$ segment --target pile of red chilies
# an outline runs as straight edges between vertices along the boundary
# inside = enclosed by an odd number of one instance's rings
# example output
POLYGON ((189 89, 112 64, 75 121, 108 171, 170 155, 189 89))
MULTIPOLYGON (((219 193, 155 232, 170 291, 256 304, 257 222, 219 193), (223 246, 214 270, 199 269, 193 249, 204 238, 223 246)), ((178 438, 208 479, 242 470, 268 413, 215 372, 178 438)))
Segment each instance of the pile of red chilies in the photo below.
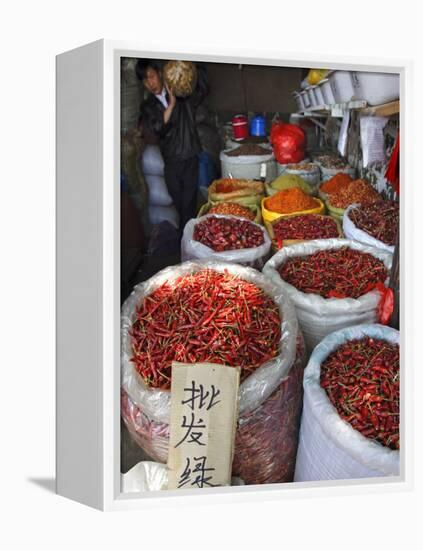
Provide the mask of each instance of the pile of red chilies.
POLYGON ((287 240, 291 239, 308 240, 326 238, 335 238, 339 237, 339 232, 338 227, 334 219, 313 214, 288 217, 281 217, 273 226, 274 235, 277 240, 287 240))
POLYGON ((175 361, 191 363, 198 362, 209 362, 241 367, 241 381, 258 367, 278 354, 281 335, 281 320, 277 304, 257 286, 229 273, 206 269, 181 277, 172 282, 167 282, 143 299, 136 311, 136 319, 131 329, 133 355, 132 359, 137 370, 148 386, 167 390, 171 383, 171 362, 175 361))
POLYGON ((399 204, 394 201, 379 201, 366 206, 360 206, 351 210, 348 215, 356 227, 364 231, 375 238, 388 245, 395 246, 399 224, 399 204))
POLYGON ((222 218, 211 216, 195 225, 193 239, 213 249, 214 251, 219 252, 230 250, 250 248, 258 247, 264 243, 263 230, 252 223, 246 220, 230 218, 222 218))
POLYGON ((289 258, 279 267, 278 271, 282 279, 304 293, 317 294, 325 298, 357 298, 376 288, 379 283, 384 283, 389 274, 383 262, 370 254, 358 251, 345 246, 338 249, 322 250, 310 255, 289 258))
POLYGON ((364 436, 375 440, 392 449, 399 449, 399 346, 383 340, 366 337, 359 340, 352 340, 340 346, 328 356, 321 366, 321 387, 325 389, 327 395, 341 417, 364 436))

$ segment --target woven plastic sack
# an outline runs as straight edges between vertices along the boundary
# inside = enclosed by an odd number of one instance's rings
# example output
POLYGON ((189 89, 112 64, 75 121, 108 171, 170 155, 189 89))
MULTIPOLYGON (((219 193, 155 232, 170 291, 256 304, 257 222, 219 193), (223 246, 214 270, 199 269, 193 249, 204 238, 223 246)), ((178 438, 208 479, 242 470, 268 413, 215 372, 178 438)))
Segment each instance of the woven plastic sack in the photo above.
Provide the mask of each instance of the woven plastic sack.
POLYGON ((377 239, 371 235, 355 226, 355 225, 348 215, 350 211, 358 206, 354 204, 349 206, 345 211, 343 217, 343 230, 346 238, 354 240, 370 246, 371 246, 385 250, 393 254, 395 247, 387 244, 377 239))
MULTIPOLYGON (((245 206, 254 214, 254 218, 252 221, 256 223, 262 223, 261 207, 255 204, 256 205, 251 205, 245 206)), ((197 217, 200 217, 205 215, 209 213, 209 211, 214 205, 219 204, 219 201, 215 203, 208 201, 207 203, 203 204, 198 213, 197 217)), ((231 201, 229 202, 233 202, 235 201, 231 201)), ((242 218, 245 219, 247 218, 242 218)))
POLYGON ((219 202, 236 202, 245 205, 259 205, 264 194, 264 187, 263 183, 244 179, 236 179, 231 180, 231 184, 235 190, 228 192, 217 192, 217 189, 222 180, 216 180, 208 187, 208 195, 209 201, 214 203, 219 202))
POLYGON ((172 199, 168 191, 164 177, 160 176, 147 174, 145 176, 145 180, 148 186, 149 194, 149 204, 153 206, 168 206, 172 205, 172 199))
POLYGON ((256 270, 225 262, 199 261, 184 263, 178 266, 166 268, 147 281, 137 285, 122 307, 121 328, 121 343, 122 390, 121 413, 126 425, 133 438, 151 458, 160 462, 167 462, 169 434, 170 406, 171 392, 148 388, 136 371, 130 360, 132 352, 129 330, 133 322, 136 305, 163 283, 205 268, 228 272, 237 275, 263 289, 279 306, 282 319, 280 349, 280 355, 257 368, 240 386, 239 424, 236 437, 233 475, 239 475, 248 484, 292 480, 302 399, 301 385, 304 355, 304 347, 293 307, 289 299, 270 281, 256 270))
POLYGON ((141 159, 141 164, 144 175, 164 176, 164 161, 160 151, 160 148, 156 145, 147 145, 144 150, 141 159))
POLYGON ((316 294, 309 294, 302 292, 282 279, 277 270, 288 258, 292 257, 309 255, 322 250, 338 249, 344 246, 369 254, 381 260, 389 271, 392 264, 392 255, 388 252, 353 241, 345 239, 319 239, 292 245, 283 249, 275 254, 266 264, 263 269, 263 273, 277 285, 290 297, 295 306, 299 323, 308 349, 311 350, 328 334, 339 329, 365 323, 375 323, 378 319, 378 309, 381 296, 378 290, 373 290, 356 299, 352 298, 325 298, 316 294))
POLYGON ((261 155, 251 155, 229 156, 225 153, 229 152, 227 150, 220 153, 221 171, 223 178, 231 177, 236 178, 243 178, 252 180, 261 178, 261 166, 264 164, 266 168, 266 172, 265 181, 272 181, 276 176, 276 164, 273 152, 270 150, 269 154, 261 155))
POLYGON ((368 336, 399 344, 399 331, 377 324, 367 324, 339 330, 327 336, 313 351, 304 375, 304 404, 301 423, 300 440, 296 464, 295 481, 311 481, 335 479, 351 479, 386 476, 398 476, 400 472, 400 460, 399 451, 389 449, 377 442, 367 438, 340 417, 320 384, 320 365, 335 349, 345 342, 368 336))
POLYGON ((267 232, 261 225, 250 222, 263 233, 264 243, 258 247, 241 249, 229 250, 221 252, 217 252, 198 241, 194 240, 193 236, 196 225, 211 217, 227 219, 241 220, 236 216, 211 214, 203 216, 199 218, 189 220, 185 226, 181 243, 181 261, 196 260, 212 260, 230 262, 255 268, 261 270, 268 259, 271 247, 271 241, 267 232))
POLYGON ((151 224, 159 224, 165 221, 167 221, 172 224, 175 228, 179 228, 179 217, 178 213, 173 205, 169 206, 157 206, 149 205, 148 209, 149 217, 151 224))

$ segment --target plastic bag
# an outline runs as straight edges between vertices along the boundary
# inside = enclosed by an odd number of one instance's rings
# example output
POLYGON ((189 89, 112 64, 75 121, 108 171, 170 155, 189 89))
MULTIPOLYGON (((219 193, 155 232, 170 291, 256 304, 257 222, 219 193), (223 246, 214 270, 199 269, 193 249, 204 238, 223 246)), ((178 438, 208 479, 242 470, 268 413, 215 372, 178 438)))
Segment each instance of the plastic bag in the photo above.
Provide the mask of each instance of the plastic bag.
POLYGON ((362 230, 356 227, 352 220, 349 218, 348 214, 351 210, 360 205, 354 204, 348 207, 344 212, 343 219, 343 230, 346 238, 354 240, 370 246, 371 246, 385 250, 393 254, 395 246, 388 245, 379 240, 362 230))
POLYGON ((148 209, 149 213, 150 222, 153 224, 158 224, 167 221, 172 224, 175 228, 179 228, 179 215, 174 206, 156 206, 150 205, 148 209))
POLYGON ((305 156, 306 138, 304 131, 296 125, 290 124, 286 124, 282 122, 275 122, 272 126, 270 134, 270 141, 272 144, 274 153, 277 160, 280 164, 297 163, 303 160, 305 156))
MULTIPOLYGON (((166 465, 161 463, 150 461, 142 461, 137 464, 127 472, 121 476, 122 493, 135 493, 148 491, 165 490, 168 486, 168 470, 166 465)), ((238 477, 232 477, 231 482, 231 486, 236 486, 245 485, 242 479, 238 477)))
POLYGON ((197 80, 197 70, 195 64, 190 61, 171 60, 166 63, 163 69, 164 80, 173 91, 176 96, 181 97, 186 97, 192 94, 196 86, 197 80))
POLYGON ((301 386, 304 346, 293 307, 289 299, 270 281, 256 270, 225 262, 197 261, 166 268, 147 281, 137 285, 122 307, 121 332, 122 397, 121 406, 122 416, 130 433, 147 454, 156 460, 166 462, 168 446, 171 392, 146 387, 130 360, 132 353, 131 339, 128 331, 132 324, 136 307, 140 300, 164 283, 205 268, 236 274, 262 288, 279 306, 282 317, 280 351, 278 356, 257 368, 240 386, 239 424, 235 448, 234 473, 238 473, 247 483, 253 483, 259 479, 271 482, 292 480, 293 470, 287 467, 295 461, 299 417, 301 408, 301 386), (284 426, 285 413, 290 417, 282 431, 291 437, 289 445, 285 439, 274 436, 277 425, 284 426), (249 427, 242 430, 243 422, 245 427, 249 422, 249 427))
POLYGON ((145 178, 149 191, 149 204, 153 206, 168 206, 172 205, 172 199, 169 193, 163 176, 159 176, 155 175, 147 174, 145 178))
POLYGON ((259 155, 251 155, 229 156, 225 153, 229 152, 227 150, 220 153, 221 169, 223 179, 227 177, 242 178, 252 180, 261 178, 261 173, 262 165, 265 165, 265 181, 272 181, 276 176, 276 164, 273 152, 270 149, 269 154, 259 155))
POLYGON ((141 164, 144 175, 164 176, 164 161, 160 151, 160 148, 156 145, 149 145, 145 147, 145 148, 141 157, 141 164))
POLYGON ((264 243, 258 247, 241 249, 229 250, 221 252, 217 252, 205 245, 193 239, 194 230, 196 225, 211 217, 240 220, 235 216, 212 214, 190 220, 185 226, 181 243, 181 261, 202 259, 221 261, 225 261, 253 267, 260 270, 264 265, 268 258, 271 246, 271 241, 266 231, 263 226, 250 222, 258 228, 263 233, 264 243))
POLYGON ((327 356, 344 342, 368 336, 399 344, 399 332, 394 329, 375 324, 368 324, 339 330, 327 336, 313 351, 304 375, 304 405, 301 423, 300 439, 294 481, 311 481, 333 479, 349 479, 385 476, 397 476, 400 472, 400 458, 399 453, 365 437, 340 417, 320 384, 320 366, 327 356))
POLYGON ((321 250, 337 249, 346 246, 352 249, 368 253, 384 262, 386 268, 390 270, 392 263, 392 256, 389 252, 362 244, 358 242, 345 239, 319 239, 292 245, 283 249, 274 255, 266 264, 263 269, 263 273, 268 277, 288 295, 294 303, 299 323, 309 350, 313 349, 327 334, 345 327, 367 323, 378 322, 378 308, 381 297, 381 293, 377 290, 373 290, 356 299, 350 298, 324 298, 316 294, 308 294, 300 291, 282 279, 277 270, 289 257, 309 255, 321 250))

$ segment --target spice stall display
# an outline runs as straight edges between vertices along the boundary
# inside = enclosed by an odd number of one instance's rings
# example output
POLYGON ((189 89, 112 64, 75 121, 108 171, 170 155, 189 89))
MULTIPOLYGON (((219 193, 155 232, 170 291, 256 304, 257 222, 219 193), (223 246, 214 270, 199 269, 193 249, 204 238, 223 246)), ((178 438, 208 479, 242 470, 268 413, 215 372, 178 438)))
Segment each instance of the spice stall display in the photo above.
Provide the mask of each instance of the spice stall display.
POLYGON ((205 361, 241 367, 239 418, 236 436, 233 475, 239 475, 247 484, 289 481, 293 479, 302 397, 302 379, 304 346, 292 304, 276 286, 256 270, 224 262, 186 262, 163 270, 147 281, 138 285, 123 305, 121 329, 122 351, 122 416, 132 436, 150 457, 160 462, 167 461, 171 395, 169 391, 172 360, 195 363, 205 361))
POLYGON ((336 479, 352 479, 368 477, 398 476, 400 472, 399 439, 399 332, 394 329, 376 324, 364 324, 337 331, 327 336, 313 351, 304 374, 304 405, 301 424, 300 441, 296 464, 295 481, 302 481, 336 479))
POLYGON ((330 214, 339 219, 342 219, 345 209, 352 204, 357 204, 366 205, 383 199, 380 194, 372 187, 370 183, 363 179, 358 179, 352 181, 338 190, 336 190, 327 194, 326 206, 330 214))
POLYGON ((343 226, 346 237, 366 244, 387 250, 393 254, 399 228, 399 203, 395 201, 382 200, 366 205, 352 205, 346 209, 343 219, 343 226))
POLYGON ((319 199, 308 195, 299 188, 294 187, 289 189, 283 190, 270 197, 262 199, 262 212, 263 220, 267 227, 274 220, 282 216, 293 214, 324 214, 325 208, 324 203, 319 199))
POLYGON ((302 189, 306 193, 311 195, 313 191, 312 187, 301 177, 297 175, 291 174, 282 174, 274 180, 268 184, 266 182, 265 187, 266 193, 269 197, 275 194, 279 191, 296 187, 302 189))
POLYGON ((379 307, 384 299, 387 280, 392 262, 392 256, 389 252, 346 239, 320 239, 296 244, 284 248, 273 256, 265 265, 263 272, 291 298, 296 308, 297 315, 308 349, 312 350, 327 334, 345 327, 366 323, 373 323, 379 321, 379 307))
POLYGON ((247 220, 232 216, 210 214, 189 221, 185 226, 181 243, 181 257, 182 261, 202 259, 226 261, 261 269, 269 257, 271 246, 271 241, 264 227, 247 220))
POLYGON ((244 206, 259 205, 264 195, 264 186, 262 182, 257 182, 250 180, 242 179, 222 178, 212 182, 208 190, 208 198, 210 203, 223 202, 234 202, 244 206))
POLYGON ((343 238, 342 230, 338 221, 329 216, 314 214, 299 215, 285 216, 272 221, 268 227, 268 231, 276 251, 286 246, 309 240, 335 238, 343 238))
POLYGON ((276 176, 276 162, 272 150, 256 144, 248 143, 229 150, 223 150, 220 154, 221 170, 223 178, 231 177, 236 178, 244 178, 252 180, 256 179, 260 179, 263 164, 265 168, 265 181, 272 181, 276 176))
POLYGON ((216 203, 208 202, 203 204, 198 213, 197 218, 209 214, 213 214, 230 215, 235 216, 252 221, 256 223, 262 223, 261 207, 257 205, 252 205, 244 206, 238 203, 232 202, 218 202, 216 203))

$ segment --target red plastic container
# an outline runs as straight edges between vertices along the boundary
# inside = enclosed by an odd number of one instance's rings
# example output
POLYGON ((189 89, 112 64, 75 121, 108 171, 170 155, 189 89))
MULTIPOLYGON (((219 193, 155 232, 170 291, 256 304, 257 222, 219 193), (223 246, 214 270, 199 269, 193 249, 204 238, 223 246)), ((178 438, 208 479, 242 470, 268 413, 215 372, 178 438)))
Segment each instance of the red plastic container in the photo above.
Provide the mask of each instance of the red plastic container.
POLYGON ((235 115, 232 119, 232 125, 234 137, 235 140, 241 140, 248 137, 248 120, 246 115, 239 114, 241 115, 235 115))

